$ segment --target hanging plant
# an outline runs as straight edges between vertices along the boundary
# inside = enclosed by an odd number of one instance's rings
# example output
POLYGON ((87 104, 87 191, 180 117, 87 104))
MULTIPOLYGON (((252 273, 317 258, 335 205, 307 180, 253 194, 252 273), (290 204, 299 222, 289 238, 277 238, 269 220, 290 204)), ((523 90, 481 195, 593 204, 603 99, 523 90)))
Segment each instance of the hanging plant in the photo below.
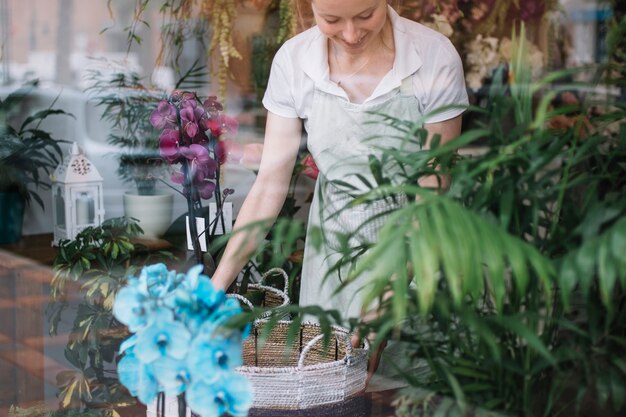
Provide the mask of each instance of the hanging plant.
MULTIPOLYGON (((242 59, 242 55, 235 45, 233 29, 238 15, 238 7, 243 6, 254 7, 261 13, 268 5, 268 0, 164 0, 158 11, 164 17, 161 29, 161 48, 156 60, 158 65, 166 62, 176 70, 180 70, 178 63, 182 55, 184 41, 194 39, 205 45, 208 59, 216 58, 216 66, 209 65, 218 82, 218 95, 223 98, 226 93, 226 86, 230 73, 232 59, 242 59), (207 37, 211 37, 208 46, 204 44, 207 37)), ((276 40, 279 44, 296 34, 298 25, 294 2, 290 0, 277 0, 279 9, 279 28, 276 40)), ((139 26, 150 26, 144 16, 152 0, 142 0, 137 3, 131 24, 125 29, 128 33, 129 50, 132 43, 140 44, 143 40, 137 33, 139 26)), ((110 10, 110 5, 112 0, 108 0, 110 10)))
POLYGON ((279 27, 276 39, 277 44, 281 44, 296 34, 298 26, 297 14, 292 0, 279 0, 279 27))

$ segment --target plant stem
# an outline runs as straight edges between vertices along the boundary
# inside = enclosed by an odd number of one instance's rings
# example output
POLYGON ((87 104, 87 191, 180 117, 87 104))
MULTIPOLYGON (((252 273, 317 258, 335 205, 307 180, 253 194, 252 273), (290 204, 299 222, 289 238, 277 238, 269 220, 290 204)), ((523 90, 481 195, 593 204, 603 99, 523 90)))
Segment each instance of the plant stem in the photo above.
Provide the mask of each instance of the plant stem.
POLYGON ((181 417, 186 417, 186 408, 187 408, 186 404, 185 393, 184 392, 180 394, 179 394, 177 398, 178 398, 178 416, 181 417))
POLYGON ((191 236, 192 245, 195 258, 197 264, 202 264, 202 254, 200 248, 199 238, 196 225, 196 220, 194 200, 194 193, 189 162, 185 160, 182 167, 186 184, 185 185, 188 191, 188 195, 186 196, 188 209, 189 229, 191 236))

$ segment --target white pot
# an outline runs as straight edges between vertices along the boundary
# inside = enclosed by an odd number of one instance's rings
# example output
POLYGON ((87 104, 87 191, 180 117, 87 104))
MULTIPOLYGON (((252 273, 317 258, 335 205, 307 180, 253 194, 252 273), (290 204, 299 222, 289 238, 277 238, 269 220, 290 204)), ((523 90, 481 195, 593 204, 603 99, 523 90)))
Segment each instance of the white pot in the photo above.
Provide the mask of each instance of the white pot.
POLYGON ((173 194, 141 195, 126 192, 123 197, 124 204, 125 216, 134 218, 139 221, 139 226, 143 229, 144 233, 143 238, 150 239, 157 239, 165 233, 171 224, 173 211, 173 194))

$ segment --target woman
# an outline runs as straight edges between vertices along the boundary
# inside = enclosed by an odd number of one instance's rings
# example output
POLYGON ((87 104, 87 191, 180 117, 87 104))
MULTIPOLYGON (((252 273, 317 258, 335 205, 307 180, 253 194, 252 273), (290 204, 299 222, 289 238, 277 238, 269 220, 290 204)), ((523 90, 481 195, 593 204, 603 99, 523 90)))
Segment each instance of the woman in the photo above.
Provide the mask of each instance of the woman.
MULTIPOLYGON (((376 136, 375 145, 393 146, 386 138, 390 136, 384 123, 368 124, 373 112, 388 114, 400 119, 415 120, 443 106, 468 104, 461 62, 457 52, 447 38, 431 29, 398 16, 385 0, 310 0, 316 26, 294 37, 283 45, 274 59, 267 90, 263 102, 268 112, 264 148, 258 176, 238 215, 234 230, 263 219, 275 219, 284 201, 298 152, 303 126, 307 134, 307 145, 321 171, 309 217, 309 228, 322 225, 324 229, 342 230, 342 226, 326 216, 327 208, 324 203, 346 203, 345 194, 333 188, 333 181, 339 179, 350 182, 358 188, 357 174, 364 174, 368 169, 362 165, 373 148, 369 138, 376 136)), ((301 285, 300 303, 338 310, 346 317, 357 317, 361 311, 358 284, 334 296, 340 277, 325 277, 337 254, 331 234, 320 252, 306 244, 301 285)), ((260 237, 239 233, 233 235, 212 279, 217 288, 227 288, 243 268, 260 237)), ((443 143, 460 134, 462 109, 451 109, 430 117, 424 125, 430 135, 439 134, 443 143)), ((426 178, 419 183, 424 186, 437 186, 437 178, 426 178)), ((364 238, 375 239, 376 230, 370 230, 364 238)), ((352 212, 347 221, 355 218, 352 212)))

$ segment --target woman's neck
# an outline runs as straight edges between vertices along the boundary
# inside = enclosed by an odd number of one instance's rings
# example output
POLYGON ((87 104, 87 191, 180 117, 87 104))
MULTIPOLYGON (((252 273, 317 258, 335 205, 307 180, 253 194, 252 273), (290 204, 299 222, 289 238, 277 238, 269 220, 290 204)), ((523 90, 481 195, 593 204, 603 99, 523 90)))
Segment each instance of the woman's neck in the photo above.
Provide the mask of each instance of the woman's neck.
POLYGON ((371 95, 382 79, 393 67, 395 56, 395 50, 391 25, 389 25, 388 31, 382 30, 378 39, 372 40, 371 44, 358 54, 349 54, 330 39, 328 45, 328 60, 330 80, 334 82, 345 91, 352 103, 362 103, 371 95))

